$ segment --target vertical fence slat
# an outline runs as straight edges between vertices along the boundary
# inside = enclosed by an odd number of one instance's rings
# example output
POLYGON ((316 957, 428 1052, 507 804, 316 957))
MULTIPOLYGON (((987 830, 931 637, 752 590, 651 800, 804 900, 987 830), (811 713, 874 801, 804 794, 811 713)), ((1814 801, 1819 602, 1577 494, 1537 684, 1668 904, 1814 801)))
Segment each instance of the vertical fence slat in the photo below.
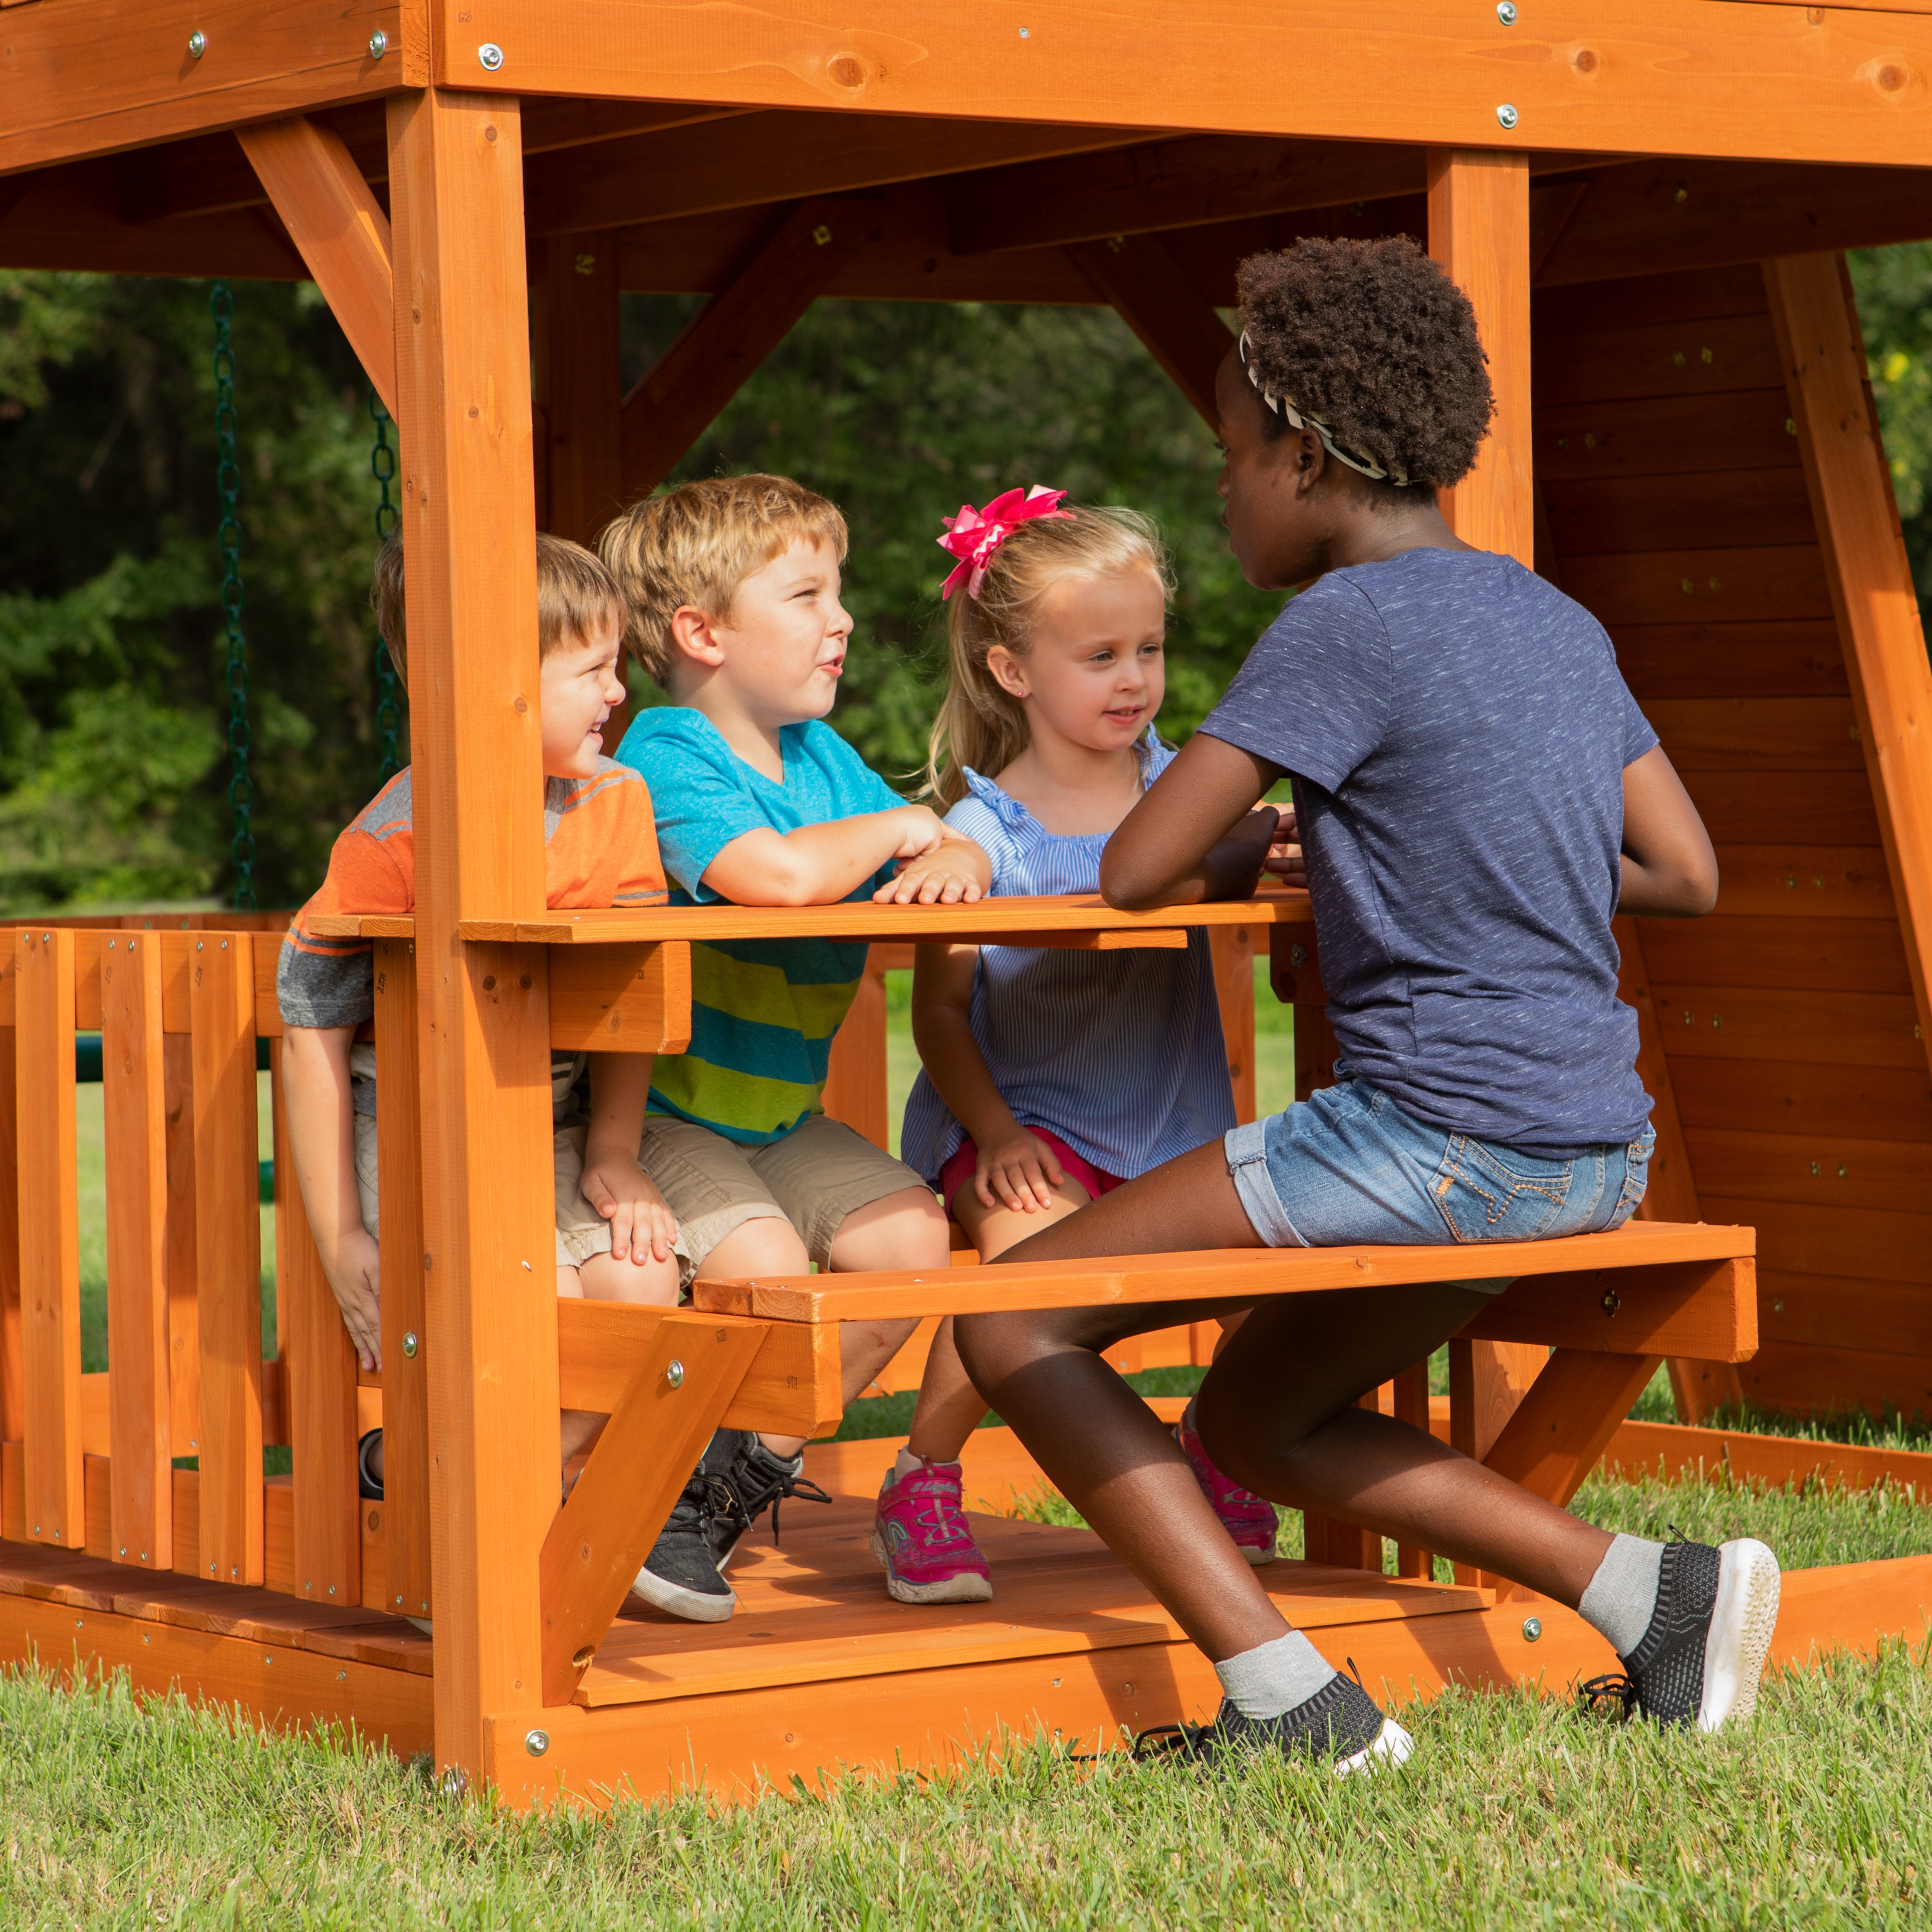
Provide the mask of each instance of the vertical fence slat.
POLYGON ((111 1518, 110 1556, 137 1566, 167 1570, 173 1563, 172 1453, 166 1245, 168 1189, 160 943, 154 934, 108 935, 100 964, 106 1206, 111 1518))
POLYGON ((16 994, 16 1090, 26 1521, 28 1539, 79 1551, 85 1540, 84 1474, 82 1455, 74 1038, 74 936, 71 931, 50 928, 20 936, 16 994))
POLYGON ((262 1450, 259 1181, 252 940, 245 933, 206 932, 195 938, 190 975, 194 1127, 200 1371, 199 1573, 226 1582, 260 1585, 265 1573, 262 1450))
POLYGON ((16 1042, 13 998, 16 982, 15 935, 0 934, 0 1442, 20 1442, 23 1435, 21 1348, 16 1099, 16 1042))
POLYGON ((1211 928, 1208 932, 1234 1105, 1238 1122, 1246 1124, 1256 1118, 1257 1092, 1255 1064, 1254 953, 1251 928, 1211 928))
POLYGON ((428 1366, 432 1340, 426 1331, 415 948, 412 940, 375 941, 375 1003, 378 1067, 377 1114, 380 1185, 385 1480, 386 1609, 417 1618, 431 1616, 428 1366))
POLYGON ((187 1030, 164 1035, 164 1087, 167 1193, 164 1254, 166 1283, 172 1454, 178 1457, 196 1455, 199 1448, 200 1383, 197 1304, 198 1257, 196 1219, 192 1041, 187 1030))
POLYGON ((354 1348, 326 1279, 306 1216, 288 1140, 282 1065, 283 1041, 272 1044, 276 1189, 277 1298, 285 1400, 293 1465, 293 1529, 296 1594, 307 1600, 348 1606, 361 1601, 361 1540, 356 1466, 357 1364, 354 1348))

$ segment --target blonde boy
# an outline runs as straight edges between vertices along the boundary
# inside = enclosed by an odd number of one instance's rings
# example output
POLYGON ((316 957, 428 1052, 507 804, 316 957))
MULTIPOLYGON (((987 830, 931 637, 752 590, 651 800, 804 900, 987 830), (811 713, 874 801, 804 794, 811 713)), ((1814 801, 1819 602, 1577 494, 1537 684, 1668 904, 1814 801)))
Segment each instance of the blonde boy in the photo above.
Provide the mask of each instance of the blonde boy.
MULTIPOLYGON (((904 803, 826 723, 845 663, 853 622, 838 600, 847 528, 834 506, 788 478, 751 475, 691 483, 633 507, 605 530, 599 549, 630 605, 629 647, 671 701, 638 716, 617 754, 650 783, 666 869, 680 903, 808 906, 866 897, 902 903, 977 899, 992 876, 986 855, 923 806, 904 803)), ((799 938, 693 946, 693 1039, 688 1054, 656 1066, 640 1155, 678 1219, 694 1274, 716 1277, 946 1264, 946 1220, 931 1190, 914 1172, 821 1112, 830 1046, 864 970, 864 945, 799 938)), ((800 1442, 720 1432, 637 1585, 638 1592, 661 1606, 702 1621, 728 1617, 736 1601, 712 1558, 725 1559, 758 1510, 796 1485, 800 1442)), ((910 1332, 910 1322, 848 1324, 841 1337, 846 1400, 868 1384, 910 1332)))
MULTIPOLYGON (((291 1145, 305 1208, 326 1274, 364 1368, 379 1368, 381 1360, 373 968, 370 942, 321 936, 313 923, 323 913, 410 914, 415 910, 411 773, 406 767, 338 838, 323 884, 286 934, 277 974, 291 1145)), ((576 544, 541 534, 537 539, 540 694, 548 903, 554 908, 663 904, 666 895, 648 789, 634 770, 602 755, 602 729, 625 690, 616 669, 626 614, 620 592, 596 557, 576 544)), ((585 1057, 560 1054, 551 1063, 558 1293, 672 1305, 678 1296, 676 1221, 636 1159, 652 1066, 649 1056, 590 1055, 591 1108, 586 1118, 575 1096, 585 1057)), ((401 548, 393 538, 380 554, 372 602, 400 674, 405 672, 401 548)), ((562 1442, 566 1460, 594 1432, 601 1418, 566 1412, 562 1442)), ((364 1493, 381 1494, 380 1436, 374 1431, 361 1451, 364 1493)))

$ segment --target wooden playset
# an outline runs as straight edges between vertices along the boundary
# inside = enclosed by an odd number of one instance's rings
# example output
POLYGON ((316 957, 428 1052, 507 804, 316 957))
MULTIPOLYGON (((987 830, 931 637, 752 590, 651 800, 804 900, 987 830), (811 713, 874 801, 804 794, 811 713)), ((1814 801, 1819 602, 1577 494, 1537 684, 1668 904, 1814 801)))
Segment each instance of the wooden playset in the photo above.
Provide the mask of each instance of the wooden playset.
MULTIPOLYGON (((1522 1247, 1517 1284, 1453 1345, 1450 1437, 1545 1496, 1571 1495, 1662 1358, 1690 1423, 1724 1400, 1932 1410, 1932 686, 1841 251, 1932 232, 1932 10, 1692 0, 1258 0, 812 9, 656 0, 26 1, 0 12, 0 265, 315 280, 400 428, 419 898, 414 920, 365 924, 377 950, 386 1370, 359 1376, 290 1186, 278 1190, 274 1351, 264 1359, 258 1277, 256 1042, 275 1048, 274 919, 21 923, 0 943, 0 1657, 128 1670, 289 1723, 346 1720, 519 1803, 892 1761, 933 1762, 1013 1730, 1102 1739, 1211 1702, 1208 1667, 1094 1538, 1025 1522, 982 1525, 999 1592, 990 1605, 914 1611, 889 1603, 862 1546, 884 1444, 812 1452, 841 1502, 734 1570, 743 1608, 722 1628, 617 1616, 624 1587, 704 1442, 721 1421, 824 1435, 838 1418, 838 1321, 1005 1306, 1284 1293, 1484 1271, 1447 1248, 1154 1256, 1090 1265, 707 1285, 678 1313, 559 1303, 550 1290, 549 1048, 676 1052, 687 1038, 692 937, 832 932, 895 950, 935 936, 1110 948, 1216 928, 1229 988, 1265 934, 1306 1091, 1333 1060, 1305 898, 1132 916, 1070 898, 934 908, 548 914, 543 907, 532 529, 589 538, 620 502, 655 486, 816 297, 1110 303, 1204 413, 1240 256, 1310 233, 1420 237, 1475 302, 1501 406, 1480 468, 1452 494, 1458 532, 1534 563, 1597 613, 1718 843, 1724 898, 1704 922, 1626 923, 1621 937, 1660 1137, 1646 1219, 1616 1234, 1522 1247), (74 1038, 103 1035, 110 1370, 83 1376, 79 1337, 74 1038), (619 296, 628 289, 701 292, 711 301, 627 395, 619 378, 619 296), (562 1511, 555 1486, 559 1401, 612 1418, 562 1511), (358 1500, 355 1437, 379 1414, 387 1432, 387 1499, 358 1500), (293 1474, 265 1479, 262 1445, 280 1443, 293 1474)), ((1372 1531, 1310 1520, 1306 1561, 1268 1573, 1288 1616, 1393 1689, 1539 1676, 1553 1690, 1609 1654, 1573 1615, 1479 1574, 1438 1586, 1423 1551, 1386 1577, 1372 1531)), ((1789 1578, 1776 1654, 1924 1629, 1930 1557, 1789 1578)), ((843 1040, 831 1105, 884 1134, 882 1003, 874 981, 843 1040)), ((994 1431, 969 1450, 968 1498, 1026 1486, 1024 1459, 994 1431)), ((1432 1420, 1420 1368, 1368 1400, 1432 1420)), ((1252 1105, 1252 1042, 1234 1000, 1232 1061, 1252 1105)), ((1168 1358, 1204 1358, 1204 1329, 1166 1338, 1168 1358)))

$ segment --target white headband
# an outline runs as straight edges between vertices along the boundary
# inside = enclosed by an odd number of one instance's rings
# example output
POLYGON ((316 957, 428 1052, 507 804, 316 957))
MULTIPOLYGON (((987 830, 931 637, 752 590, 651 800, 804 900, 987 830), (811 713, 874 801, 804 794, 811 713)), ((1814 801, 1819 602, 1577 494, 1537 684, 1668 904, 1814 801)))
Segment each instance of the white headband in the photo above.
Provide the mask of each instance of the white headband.
POLYGON ((1346 451, 1336 442, 1328 426, 1318 418, 1299 410, 1287 398, 1277 396, 1264 386, 1256 374, 1250 358, 1248 334, 1244 328, 1239 339, 1239 354, 1245 374, 1257 394, 1270 410, 1283 416, 1291 428, 1312 429, 1330 455, 1342 464, 1373 480, 1388 480, 1397 487, 1408 487, 1407 475, 1386 469, 1364 453, 1346 451))

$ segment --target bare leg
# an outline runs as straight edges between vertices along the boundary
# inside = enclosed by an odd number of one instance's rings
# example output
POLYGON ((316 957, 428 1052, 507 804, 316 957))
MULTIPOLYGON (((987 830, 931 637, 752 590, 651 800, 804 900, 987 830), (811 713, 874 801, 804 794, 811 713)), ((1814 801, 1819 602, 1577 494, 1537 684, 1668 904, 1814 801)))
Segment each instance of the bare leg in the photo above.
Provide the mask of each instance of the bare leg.
MULTIPOLYGON (((643 1264, 619 1260, 608 1251, 588 1258, 578 1269, 560 1264, 556 1271, 560 1298, 589 1298, 675 1308, 679 1300, 679 1264, 674 1256, 661 1262, 653 1258, 643 1264)), ((561 1457, 565 1465, 589 1448, 602 1431, 607 1418, 598 1412, 564 1409, 560 1413, 561 1457)))
MULTIPOLYGON (((1374 1526, 1509 1576, 1574 1605, 1609 1545, 1609 1538, 1402 1424, 1348 1407, 1359 1394, 1422 1357, 1460 1325, 1480 1298, 1465 1288, 1439 1286, 1272 1298, 1258 1304, 1218 1357, 1196 1404, 1196 1423, 1216 1464, 1261 1495, 1374 1526)), ((1213 1660, 1220 1661, 1280 1636, 1288 1627, 1221 1529, 1172 1437, 1098 1355, 1124 1335, 1232 1311, 1222 1304, 962 1316, 956 1326, 964 1360, 974 1381, 1063 1490, 1213 1660)), ((1034 1260, 1258 1245, 1215 1142, 1132 1183, 1009 1252, 1004 1258, 1034 1260)))
MULTIPOLYGON (((949 1266, 950 1244, 946 1217, 932 1192, 922 1186, 900 1190, 853 1211, 839 1224, 830 1248, 832 1269, 840 1272, 941 1268, 949 1266)), ((857 1398, 904 1346, 917 1326, 916 1318, 842 1324, 842 1394, 846 1404, 857 1398)))
MULTIPOLYGON (((925 1370, 907 1446, 909 1453, 928 1461, 950 1463, 958 1460, 969 1436, 986 1414, 986 1405, 967 1375, 954 1342, 952 1317, 940 1322, 925 1370)), ((1055 1190, 1052 1204, 1048 1208, 1019 1210, 982 1204, 970 1186, 962 1189, 954 1204, 954 1214, 983 1261, 990 1260, 1021 1240, 1078 1211, 1090 1200, 1084 1190, 1070 1181, 1055 1190)))

